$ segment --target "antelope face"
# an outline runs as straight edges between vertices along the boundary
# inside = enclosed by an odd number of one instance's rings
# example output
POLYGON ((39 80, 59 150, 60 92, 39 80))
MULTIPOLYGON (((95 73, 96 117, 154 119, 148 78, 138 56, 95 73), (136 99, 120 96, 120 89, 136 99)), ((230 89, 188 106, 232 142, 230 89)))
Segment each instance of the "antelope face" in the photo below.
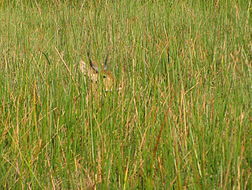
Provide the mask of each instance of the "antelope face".
POLYGON ((83 74, 89 78, 92 82, 97 84, 100 80, 103 84, 106 92, 107 91, 111 91, 113 87, 114 79, 114 78, 113 74, 109 71, 107 70, 107 66, 108 56, 107 56, 103 65, 99 67, 95 62, 93 62, 91 58, 89 53, 88 52, 89 65, 88 65, 83 61, 81 59, 80 64, 80 69, 83 74))

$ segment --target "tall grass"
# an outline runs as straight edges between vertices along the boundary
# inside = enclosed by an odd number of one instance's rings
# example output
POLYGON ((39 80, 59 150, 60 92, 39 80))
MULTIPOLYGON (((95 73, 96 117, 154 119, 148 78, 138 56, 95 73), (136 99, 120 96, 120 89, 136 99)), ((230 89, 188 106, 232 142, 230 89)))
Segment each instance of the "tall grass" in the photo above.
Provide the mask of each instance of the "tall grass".
POLYGON ((0 132, 0 189, 93 189, 232 189, 251 189, 252 144, 251 113, 251 57, 252 53, 251 2, 238 0, 214 1, 188 0, 178 1, 75 1, 67 3, 67 1, 17 1, 1 2, 0 17, 1 21, 0 34, 0 132), (89 91, 86 79, 78 70, 78 63, 81 58, 87 61, 86 52, 90 50, 94 59, 101 63, 106 54, 110 55, 109 69, 113 71, 117 81, 116 85, 123 84, 123 91, 100 92, 99 100, 86 98, 89 91))

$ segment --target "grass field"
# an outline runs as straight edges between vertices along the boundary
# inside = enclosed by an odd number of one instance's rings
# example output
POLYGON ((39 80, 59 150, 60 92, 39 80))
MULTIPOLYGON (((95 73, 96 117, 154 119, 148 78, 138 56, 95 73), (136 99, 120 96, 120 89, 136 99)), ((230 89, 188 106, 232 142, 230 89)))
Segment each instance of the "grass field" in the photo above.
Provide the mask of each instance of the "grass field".
POLYGON ((252 6, 250 0, 173 0, 167 1, 163 0, 79 1, 65 2, 45 0, 37 1, 0 1, 0 174, 0 189, 252 189, 252 114, 251 110, 252 96, 252 24, 251 20, 252 6), (87 61, 87 51, 91 52, 94 59, 101 63, 109 53, 109 69, 114 73, 116 80, 115 86, 122 85, 122 91, 115 90, 106 93, 100 88, 98 98, 87 98, 90 90, 87 86, 89 82, 79 70, 78 64, 81 59, 87 61))

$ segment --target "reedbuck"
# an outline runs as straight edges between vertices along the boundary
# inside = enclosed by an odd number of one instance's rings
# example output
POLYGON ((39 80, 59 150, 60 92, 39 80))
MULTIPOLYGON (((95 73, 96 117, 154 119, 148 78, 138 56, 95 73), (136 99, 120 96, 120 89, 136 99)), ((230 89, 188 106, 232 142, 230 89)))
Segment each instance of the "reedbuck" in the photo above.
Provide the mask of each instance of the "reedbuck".
POLYGON ((91 85, 92 91, 96 92, 99 86, 99 82, 102 82, 104 87, 104 90, 107 91, 112 91, 113 86, 114 82, 114 78, 113 74, 109 71, 107 70, 108 54, 106 57, 104 64, 99 66, 99 65, 92 61, 89 51, 87 54, 89 62, 89 64, 86 64, 82 59, 80 62, 80 69, 83 74, 88 77, 88 78, 91 82, 91 85))

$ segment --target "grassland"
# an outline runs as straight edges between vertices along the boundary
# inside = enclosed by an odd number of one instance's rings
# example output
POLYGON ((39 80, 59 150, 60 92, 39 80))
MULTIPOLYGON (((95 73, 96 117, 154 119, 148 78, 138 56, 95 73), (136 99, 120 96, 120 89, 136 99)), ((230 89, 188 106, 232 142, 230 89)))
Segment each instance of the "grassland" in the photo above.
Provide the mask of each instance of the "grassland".
POLYGON ((0 1, 0 120, 0 189, 172 189, 252 189, 252 133, 251 120, 252 80, 251 73, 252 51, 251 2, 244 0, 207 1, 199 0, 164 1, 160 0, 152 1, 75 1, 71 2, 49 1, 0 1), (79 59, 87 60, 86 54, 89 49, 95 61, 102 62, 106 54, 110 55, 109 66, 116 78, 116 85, 123 84, 123 90, 104 93, 100 87, 99 98, 87 99, 89 91, 86 79, 78 70, 79 59))

